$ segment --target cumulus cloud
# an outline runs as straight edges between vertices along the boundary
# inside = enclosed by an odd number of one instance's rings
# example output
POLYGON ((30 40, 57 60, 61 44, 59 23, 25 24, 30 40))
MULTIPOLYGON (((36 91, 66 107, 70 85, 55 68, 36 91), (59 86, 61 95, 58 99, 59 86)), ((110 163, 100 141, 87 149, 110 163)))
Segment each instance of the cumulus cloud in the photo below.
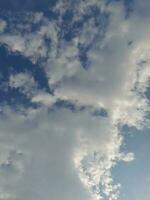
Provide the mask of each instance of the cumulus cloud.
MULTIPOLYGON (((76 199, 77 197, 80 199, 89 199, 88 194, 82 185, 78 177, 78 173, 75 169, 73 161, 73 156, 78 140, 79 132, 82 132, 82 136, 87 137, 91 137, 92 140, 96 141, 97 136, 101 137, 101 132, 97 133, 96 127, 105 130, 99 123, 99 119, 95 118, 91 122, 91 117, 86 113, 79 112, 79 114, 63 109, 48 114, 47 111, 40 111, 33 116, 33 115, 28 116, 28 118, 8 112, 9 119, 1 119, 1 152, 3 152, 3 159, 1 159, 1 171, 3 179, 7 184, 1 183, 4 187, 4 193, 9 193, 11 197, 16 196, 15 199, 23 198, 27 198, 26 193, 28 194, 28 199, 38 198, 39 199, 46 199, 49 197, 56 199, 60 198, 65 199, 76 199), (5 176, 12 177, 8 184, 5 176), (15 176, 15 180, 13 177, 11 176, 15 176), (5 169, 6 174, 4 172, 5 169)), ((102 136, 101 141, 102 142, 96 145, 102 145, 100 149, 103 149, 109 137, 109 133, 107 132, 102 136)))
POLYGON ((39 63, 44 69, 48 79, 49 87, 54 89, 54 95, 50 94, 38 89, 32 76, 26 73, 22 73, 10 76, 9 81, 9 87, 22 88, 25 94, 29 94, 31 101, 44 105, 36 110, 32 109, 27 110, 26 115, 19 114, 5 109, 5 116, 2 116, 0 121, 1 127, 0 135, 1 141, 0 169, 1 179, 0 183, 2 187, 0 195, 5 199, 46 199, 51 198, 55 200, 60 199, 70 200, 79 199, 83 200, 88 199, 98 200, 104 199, 103 194, 110 200, 115 200, 119 198, 119 192, 121 185, 114 182, 112 175, 112 170, 119 160, 129 162, 134 159, 134 153, 129 153, 121 152, 120 148, 123 142, 123 138, 119 128, 125 125, 141 128, 145 126, 149 126, 149 122, 145 115, 149 110, 149 103, 146 98, 145 93, 149 84, 150 74, 149 61, 150 57, 149 50, 149 29, 147 17, 142 18, 136 11, 128 18, 124 18, 125 12, 122 2, 113 2, 107 5, 102 1, 86 1, 79 1, 72 5, 60 0, 54 9, 54 11, 59 14, 59 19, 51 21, 40 13, 35 13, 29 20, 29 24, 33 23, 31 19, 38 25, 38 29, 33 33, 30 29, 30 33, 21 34, 20 29, 0 36, 0 42, 7 45, 12 52, 19 52, 29 59, 34 63, 39 63), (93 16, 88 20, 84 24, 72 40, 68 42, 63 38, 59 37, 64 14, 67 9, 74 8, 73 23, 82 20, 87 12, 95 5, 100 11, 102 15, 109 14, 109 22, 105 31, 100 31, 96 24, 93 16), (79 47, 81 44, 89 47, 87 55, 90 64, 88 69, 84 69, 79 58, 80 51, 79 47), (58 100, 64 100, 72 102, 75 106, 84 108, 79 109, 74 112, 66 108, 53 109, 53 106, 58 100), (92 116, 88 109, 89 107, 95 109, 105 109, 108 114, 107 116, 92 116), (137 25, 139 18, 141 23, 137 25))

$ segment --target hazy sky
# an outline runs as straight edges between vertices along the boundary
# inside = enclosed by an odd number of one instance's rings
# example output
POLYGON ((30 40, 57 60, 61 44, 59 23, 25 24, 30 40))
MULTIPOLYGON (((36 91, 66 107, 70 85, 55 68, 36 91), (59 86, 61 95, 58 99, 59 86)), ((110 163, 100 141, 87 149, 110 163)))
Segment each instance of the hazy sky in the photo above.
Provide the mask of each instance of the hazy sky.
POLYGON ((150 49, 150 0, 144 0, 29 0, 6 0, 0 2, 0 139, 0 200, 137 200, 149 200, 150 192, 150 133, 150 49))

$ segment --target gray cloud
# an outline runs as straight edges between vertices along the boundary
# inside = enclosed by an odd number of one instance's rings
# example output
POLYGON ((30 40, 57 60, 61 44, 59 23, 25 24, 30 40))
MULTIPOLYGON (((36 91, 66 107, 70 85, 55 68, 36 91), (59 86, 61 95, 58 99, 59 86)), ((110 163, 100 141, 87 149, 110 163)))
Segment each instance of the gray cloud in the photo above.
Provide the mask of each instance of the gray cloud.
MULTIPOLYGON (((39 61, 42 57, 44 61, 40 63, 45 70, 49 81, 49 86, 55 88, 54 96, 40 90, 35 87, 34 92, 32 87, 34 81, 30 78, 31 83, 25 91, 30 93, 31 102, 39 102, 44 105, 37 110, 31 109, 26 110, 25 115, 14 113, 6 107, 4 108, 6 115, 1 117, 0 122, 1 129, 0 134, 0 139, 1 143, 0 148, 0 174, 1 178, 0 183, 2 187, 0 198, 11 200, 27 199, 32 200, 36 199, 71 200, 78 199, 85 200, 89 199, 98 200, 103 199, 102 194, 105 194, 109 200, 115 200, 119 198, 119 193, 120 185, 114 183, 111 172, 117 161, 121 160, 128 162, 134 159, 134 155, 130 153, 119 152, 123 141, 123 137, 120 132, 118 126, 127 125, 142 129, 145 126, 149 127, 149 120, 145 118, 146 112, 149 111, 149 103, 145 96, 145 92, 149 83, 150 74, 149 61, 150 57, 149 50, 149 22, 146 16, 142 17, 137 11, 147 5, 145 0, 141 7, 139 2, 135 12, 127 19, 124 18, 124 8, 122 2, 113 2, 106 6, 102 0, 100 4, 97 0, 87 2, 79 1, 75 7, 77 11, 74 21, 82 17, 87 12, 91 5, 96 5, 100 10, 110 14, 109 25, 103 38, 100 36, 95 39, 93 44, 88 52, 88 58, 90 62, 90 69, 84 70, 78 56, 79 52, 78 43, 86 43, 87 35, 91 36, 88 40, 93 41, 91 34, 100 34, 98 29, 94 26, 94 20, 90 21, 71 42, 67 42, 58 38, 58 33, 60 22, 67 5, 65 1, 59 1, 54 10, 60 13, 59 21, 50 22, 47 18, 42 15, 37 13, 30 18, 28 23, 31 24, 33 17, 37 23, 40 21, 39 30, 33 33, 22 35, 19 29, 17 33, 9 33, 1 34, 0 38, 0 42, 7 44, 10 49, 15 52, 18 51, 35 63, 39 61), (58 100, 64 100, 72 102, 77 107, 83 106, 87 108, 99 109, 104 108, 108 114, 106 117, 98 117, 91 115, 88 109, 78 110, 78 112, 73 112, 64 108, 53 110, 53 104, 58 100), (52 40, 52 48, 47 47, 44 42, 45 36, 52 40)), ((22 79, 17 75, 10 77, 10 87, 22 87, 22 79)))

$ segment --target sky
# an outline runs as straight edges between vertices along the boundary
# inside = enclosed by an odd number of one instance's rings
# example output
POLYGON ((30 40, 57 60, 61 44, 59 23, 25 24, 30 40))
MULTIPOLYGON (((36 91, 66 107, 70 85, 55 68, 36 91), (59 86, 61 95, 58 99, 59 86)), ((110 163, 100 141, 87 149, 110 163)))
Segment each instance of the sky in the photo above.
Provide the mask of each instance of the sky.
POLYGON ((150 0, 144 0, 25 0, 6 0, 0 2, 0 139, 0 200, 107 200, 149 200, 150 192, 150 160, 149 156, 150 148, 150 40, 150 0))

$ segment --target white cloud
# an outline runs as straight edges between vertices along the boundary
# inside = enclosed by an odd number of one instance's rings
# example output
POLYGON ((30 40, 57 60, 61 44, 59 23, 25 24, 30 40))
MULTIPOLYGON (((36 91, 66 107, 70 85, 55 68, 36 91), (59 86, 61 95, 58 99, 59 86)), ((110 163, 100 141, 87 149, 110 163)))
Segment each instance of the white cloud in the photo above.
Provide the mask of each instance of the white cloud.
MULTIPOLYGON (((35 22, 43 21, 37 32, 23 35, 18 34, 8 34, 0 36, 0 41, 7 44, 12 51, 19 51, 25 56, 29 57, 33 62, 37 62, 41 58, 45 59, 42 64, 45 70, 49 80, 49 85, 55 88, 54 97, 45 92, 35 89, 31 96, 31 101, 41 103, 46 106, 37 111, 29 110, 26 117, 13 113, 9 113, 7 120, 1 119, 1 132, 0 136, 3 145, 1 145, 3 155, 1 159, 2 180, 0 183, 4 189, 3 194, 7 193, 16 196, 14 199, 19 199, 25 196, 29 199, 46 199, 50 197, 54 200, 61 199, 69 200, 80 199, 90 199, 89 192, 93 200, 103 199, 102 195, 105 194, 109 200, 115 200, 119 198, 119 194, 120 184, 114 183, 111 172, 117 161, 122 160, 126 162, 132 161, 134 157, 133 153, 128 153, 120 152, 120 147, 124 139, 118 129, 118 125, 123 126, 124 124, 138 128, 149 125, 145 115, 149 108, 148 100, 144 96, 149 83, 150 74, 149 61, 150 57, 149 50, 149 22, 146 20, 145 26, 140 16, 136 13, 129 18, 124 20, 124 10, 122 2, 111 3, 108 7, 103 5, 103 1, 94 1, 81 2, 75 7, 78 11, 75 16, 74 20, 81 18, 91 5, 98 5, 102 11, 107 11, 110 15, 109 24, 104 38, 97 37, 88 53, 88 57, 90 62, 90 68, 86 70, 82 68, 78 55, 79 53, 78 44, 91 42, 93 39, 92 31, 95 36, 99 30, 95 27, 93 18, 85 24, 84 27, 72 42, 64 42, 64 40, 58 40, 58 32, 61 19, 58 24, 54 21, 50 22, 40 14, 36 13, 35 22), (90 106, 96 108, 105 108, 108 113, 108 117, 95 117, 86 111, 79 111, 74 113, 65 109, 56 110, 52 112, 44 111, 51 106, 59 99, 72 101, 76 105, 90 106), (10 170, 10 177, 14 175, 19 178, 12 178, 8 184, 6 180, 5 168, 10 170), (51 39, 52 47, 47 47, 44 42, 44 38, 51 39), (129 47, 128 42, 133 40, 133 42, 129 47), (22 154, 18 155, 18 149, 22 154), (141 23, 137 23, 139 18, 141 23), (80 9, 76 8, 80 5, 80 9)), ((30 77, 23 74, 10 77, 10 87, 23 87, 30 78, 28 88, 33 90, 34 80, 30 77)), ((65 10, 65 3, 60 2, 55 9, 62 14, 65 10)))
POLYGON ((34 79, 31 74, 30 74, 26 72, 22 73, 23 72, 15 74, 14 75, 10 75, 9 80, 9 86, 12 88, 17 88, 23 93, 29 97, 31 97, 37 93, 37 85, 34 79))
POLYGON ((1 43, 3 43, 7 45, 9 46, 7 47, 11 48, 9 49, 15 52, 17 51, 22 52, 25 48, 25 43, 24 38, 21 37, 23 36, 17 35, 11 35, 11 38, 10 35, 4 34, 6 35, 1 35, 0 38, 1 43))
POLYGON ((53 96, 49 94, 40 92, 40 93, 35 95, 34 97, 33 95, 32 102, 34 102, 41 103, 47 106, 51 106, 56 102, 56 98, 53 96))
POLYGON ((2 20, 0 20, 0 33, 2 33, 5 29, 7 25, 6 21, 2 20))
MULTIPOLYGON (((16 196, 15 200, 21 198, 35 199, 36 198, 41 199, 46 199, 49 197, 56 199, 62 198, 63 199, 90 199, 86 193, 86 190, 82 187, 73 163, 73 156, 78 140, 78 134, 82 129, 82 136, 93 139, 90 143, 94 145, 94 141, 96 141, 97 136, 101 138, 101 142, 97 145, 102 145, 101 149, 103 149, 108 140, 111 136, 111 133, 107 132, 103 133, 100 131, 101 127, 105 132, 105 128, 99 124, 99 119, 94 117, 91 122, 91 116, 86 113, 80 112, 78 114, 64 109, 49 113, 40 110, 34 117, 31 116, 25 117, 11 113, 9 115, 9 119, 5 120, 1 118, 1 132, 0 136, 1 140, 1 152, 3 152, 3 158, 1 162, 1 185, 4 186, 4 192, 7 192, 11 195, 16 196), (8 162, 8 158, 11 161, 9 166, 5 166, 4 163, 8 162), (8 183, 5 176, 9 176, 9 183, 8 183), (18 169, 17 165, 22 167, 18 169), (100 133, 97 133, 98 128, 100 133), (92 134, 96 135, 93 138, 92 134), (17 154, 18 151, 22 153, 17 154), (6 174, 3 172, 6 170, 6 174), (14 175, 17 178, 13 178, 14 175), (3 179, 6 182, 2 182, 3 179), (8 187, 4 184, 8 184, 8 187)), ((103 121, 107 125, 104 118, 103 121)))
POLYGON ((19 74, 11 75, 10 74, 9 83, 10 87, 18 88, 21 87, 27 87, 28 83, 29 84, 30 88, 31 86, 32 88, 35 83, 34 79, 33 78, 30 74, 26 73, 17 73, 19 74))

